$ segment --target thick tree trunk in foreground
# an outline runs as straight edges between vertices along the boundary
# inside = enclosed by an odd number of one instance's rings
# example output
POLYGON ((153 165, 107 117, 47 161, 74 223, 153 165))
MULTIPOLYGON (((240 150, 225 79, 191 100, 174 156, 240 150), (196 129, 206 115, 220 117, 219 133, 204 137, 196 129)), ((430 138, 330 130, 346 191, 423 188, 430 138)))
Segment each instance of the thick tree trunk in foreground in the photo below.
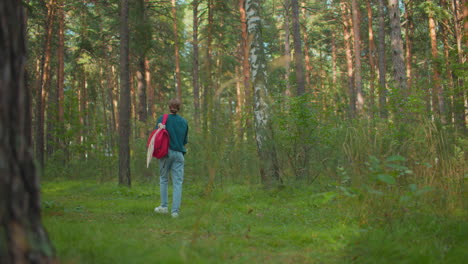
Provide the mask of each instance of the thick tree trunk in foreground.
POLYGON ((130 159, 129 138, 131 133, 130 130, 130 83, 129 60, 129 44, 128 7, 128 0, 121 0, 120 41, 120 92, 119 115, 119 184, 129 186, 131 185, 130 174, 130 159))
POLYGON ((25 23, 21 1, 11 0, 1 0, 0 5, 0 18, 6 18, 0 20, 0 168, 0 263, 8 264, 19 263, 54 263, 54 250, 49 240, 46 232, 41 222, 39 183, 32 156, 31 147, 31 131, 30 92, 25 84, 26 80, 25 72, 26 58, 25 35, 25 23))
POLYGON ((250 63, 251 75, 254 88, 254 117, 257 147, 257 151, 259 155, 260 163, 260 172, 263 185, 270 186, 279 183, 281 180, 279 174, 276 149, 274 143, 270 117, 269 103, 269 97, 267 87, 266 60, 265 56, 263 39, 261 30, 262 26, 260 13, 260 4, 258 0, 247 0, 245 7, 247 14, 247 19, 248 31, 251 36, 250 56, 250 63))

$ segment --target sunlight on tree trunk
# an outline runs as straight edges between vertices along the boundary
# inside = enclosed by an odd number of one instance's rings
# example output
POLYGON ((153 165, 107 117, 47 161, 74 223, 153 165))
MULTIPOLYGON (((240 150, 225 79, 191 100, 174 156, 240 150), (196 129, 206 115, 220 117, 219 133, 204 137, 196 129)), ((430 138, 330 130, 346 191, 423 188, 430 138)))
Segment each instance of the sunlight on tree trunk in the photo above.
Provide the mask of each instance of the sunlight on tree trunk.
POLYGON ((264 50, 264 44, 262 34, 262 19, 260 15, 260 4, 258 0, 247 0, 245 6, 247 14, 247 19, 248 31, 251 36, 250 53, 250 64, 251 74, 254 90, 254 117, 257 147, 260 163, 260 170, 262 183, 267 186, 271 186, 281 182, 278 165, 276 149, 274 143, 270 117, 269 103, 270 99, 268 94, 267 85, 266 60, 264 50))

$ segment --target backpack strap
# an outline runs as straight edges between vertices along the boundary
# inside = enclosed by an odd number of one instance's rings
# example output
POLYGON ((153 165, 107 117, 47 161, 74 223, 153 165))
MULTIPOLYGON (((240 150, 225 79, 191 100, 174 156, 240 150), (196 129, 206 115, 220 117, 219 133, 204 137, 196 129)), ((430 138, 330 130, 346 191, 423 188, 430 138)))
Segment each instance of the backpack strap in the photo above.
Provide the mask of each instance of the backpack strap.
POLYGON ((168 114, 164 114, 163 117, 162 124, 165 125, 166 125, 167 120, 168 118, 168 114))

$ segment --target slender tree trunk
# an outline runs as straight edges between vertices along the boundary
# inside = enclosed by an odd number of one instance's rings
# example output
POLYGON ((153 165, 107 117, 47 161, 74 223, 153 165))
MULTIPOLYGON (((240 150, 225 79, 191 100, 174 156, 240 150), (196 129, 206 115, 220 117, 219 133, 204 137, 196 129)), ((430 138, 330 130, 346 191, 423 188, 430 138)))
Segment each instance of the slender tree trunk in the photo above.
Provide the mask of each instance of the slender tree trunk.
POLYGON ((31 127, 30 92, 26 84, 26 24, 23 7, 21 1, 9 0, 1 0, 0 5, 0 44, 0 164, 0 244, 0 263, 10 264, 17 263, 55 263, 54 249, 42 224, 41 219, 40 191, 39 180, 31 153, 31 127))
POLYGON ((131 186, 130 171, 130 158, 129 139, 131 134, 130 119, 130 83, 129 60, 129 38, 128 15, 129 9, 128 0, 121 0, 120 29, 120 91, 119 114, 119 184, 124 185, 131 186))
POLYGON ((387 97, 386 68, 385 43, 385 14, 384 7, 385 9, 384 0, 379 0, 379 28, 378 37, 379 41, 378 46, 378 59, 379 81, 379 101, 380 115, 383 119, 388 117, 387 106, 387 97))
POLYGON ((391 46, 392 50, 393 72, 395 83, 396 89, 397 91, 394 97, 394 105, 397 112, 396 114, 396 118, 399 119, 403 118, 408 94, 406 75, 406 70, 403 53, 403 45, 401 33, 400 18, 399 0, 389 0, 389 11, 391 30, 391 46))
POLYGON ((261 28, 262 28, 262 20, 260 16, 260 2, 257 0, 247 0, 245 6, 247 17, 248 31, 251 36, 250 55, 251 74, 254 90, 254 113, 255 127, 257 146, 257 150, 260 160, 260 171, 262 183, 267 186, 271 186, 281 182, 277 159, 277 155, 273 137, 273 131, 271 125, 269 105, 268 106, 269 98, 267 87, 266 58, 265 59, 264 45, 261 28))
POLYGON ((375 60, 376 52, 376 48, 374 39, 373 22, 373 15, 371 3, 372 2, 368 1, 367 4, 368 27, 369 45, 369 54, 370 76, 370 80, 369 84, 370 90, 370 110, 372 119, 374 117, 375 99, 375 68, 376 63, 375 60))
MULTIPOLYGON (((253 99, 251 81, 250 75, 249 52, 249 45, 247 23, 245 4, 246 0, 239 0, 239 6, 241 26, 241 39, 242 61, 242 79, 244 95, 243 94, 244 104, 248 106, 253 105, 253 99)), ((252 112, 252 108, 244 107, 243 112, 244 116, 251 116, 252 112)), ((250 118, 245 118, 245 122, 244 126, 247 128, 252 128, 252 122, 250 118)), ((244 130, 248 133, 252 133, 252 129, 242 129, 241 133, 242 135, 244 130)))
POLYGON ((413 1, 411 0, 405 0, 405 17, 406 21, 405 30, 406 40, 405 44, 406 48, 406 67, 407 85, 410 92, 411 89, 413 76, 412 75, 412 62, 413 60, 412 47, 414 31, 413 14, 413 1))
POLYGON ((150 63, 148 58, 145 58, 145 63, 144 61, 145 69, 145 76, 147 96, 147 103, 148 101, 147 109, 148 113, 147 115, 152 121, 155 111, 154 102, 155 92, 154 94, 154 89, 151 83, 151 72, 150 63))
MULTIPOLYGON (((450 29, 451 31, 450 25, 450 21, 444 17, 442 25, 440 29, 442 33, 442 37, 444 45, 444 49, 445 71, 448 82, 446 87, 450 92, 450 97, 446 99, 446 119, 448 123, 452 123, 453 119, 453 110, 454 100, 455 88, 453 76, 453 72, 451 68, 450 50, 449 35, 450 29)), ((449 10, 449 8, 447 0, 441 0, 440 3, 444 9, 449 10)))
POLYGON ((359 7, 356 0, 352 0, 352 22, 353 26, 354 44, 355 66, 355 80, 356 102, 356 106, 358 113, 362 113, 364 105, 364 99, 362 89, 362 77, 361 70, 362 72, 361 59, 361 49, 360 26, 360 12, 359 7))
MULTIPOLYGON (((464 85, 463 76, 459 76, 457 73, 456 78, 456 87, 454 104, 455 120, 456 125, 461 131, 466 131, 466 127, 465 100, 465 89, 464 85)), ((458 0, 452 0, 452 6, 454 29, 455 37, 457 45, 457 52, 458 64, 463 65, 466 61, 466 55, 463 49, 462 45, 463 33, 462 34, 463 29, 462 25, 464 16, 466 17, 467 14, 463 15, 461 12, 460 1, 458 0)), ((466 4, 464 10, 468 12, 466 4)))
POLYGON ((193 0, 192 4, 193 6, 193 77, 192 84, 193 82, 194 102, 194 120, 196 129, 199 130, 200 128, 200 99, 199 76, 199 53, 198 30, 198 10, 199 4, 198 0, 193 0))
POLYGON ((292 21, 293 25, 293 31, 294 53, 294 57, 296 76, 296 81, 297 85, 296 89, 296 95, 299 96, 303 95, 305 92, 305 82, 304 65, 302 49, 302 43, 300 31, 299 13, 299 9, 298 0, 291 0, 292 21))
POLYGON ((181 102, 182 100, 182 96, 181 77, 180 66, 179 45, 179 36, 177 24, 178 19, 177 18, 177 4, 176 0, 172 0, 172 7, 173 25, 174 37, 175 59, 175 67, 176 83, 176 87, 177 97, 181 102))
MULTIPOLYGON (((312 66, 310 60, 309 50, 308 37, 307 27, 305 25, 303 28, 304 49, 305 69, 305 82, 307 86, 308 91, 311 87, 311 82, 310 77, 312 70, 312 66)), ((306 7, 305 9, 306 3, 304 2, 301 3, 302 9, 302 14, 304 22, 309 20, 309 16, 306 11, 306 7)), ((313 89, 315 92, 316 98, 318 95, 318 91, 317 89, 313 89)))
MULTIPOLYGON (((432 74, 433 86, 432 95, 434 100, 433 101, 434 114, 438 116, 441 119, 442 123, 446 123, 445 116, 445 105, 443 88, 441 84, 439 67, 438 58, 437 35, 436 30, 436 23, 432 12, 429 12, 428 16, 429 22, 429 30, 431 42, 432 67, 433 76, 432 74)), ((427 0, 427 2, 432 2, 432 0, 427 0)))
POLYGON ((147 106, 146 85, 147 83, 146 78, 146 74, 145 59, 143 55, 138 63, 139 68, 137 72, 138 86, 138 97, 139 101, 138 108, 138 120, 142 122, 146 123, 147 119, 147 106))
POLYGON ((50 0, 47 4, 47 10, 48 10, 46 26, 46 38, 44 46, 44 52, 42 56, 41 67, 41 73, 39 89, 37 95, 38 97, 37 104, 36 133, 36 158, 38 161, 41 169, 44 165, 44 124, 45 120, 44 116, 45 110, 45 103, 46 93, 50 83, 50 67, 51 51, 51 47, 53 28, 55 13, 55 0, 50 0))
POLYGON ((354 117, 356 113, 356 96, 354 84, 354 80, 353 63, 351 47, 351 28, 349 16, 349 8, 345 0, 341 0, 340 5, 342 14, 343 26, 343 31, 346 60, 347 68, 347 76, 349 96, 349 108, 350 106, 349 113, 350 117, 354 117))
POLYGON ((336 87, 337 83, 337 51, 336 40, 336 36, 335 32, 332 32, 331 40, 332 50, 332 79, 333 87, 336 87))
POLYGON ((214 7, 214 0, 207 0, 208 14, 207 34, 206 55, 206 67, 207 79, 206 84, 204 88, 203 95, 204 101, 203 106, 203 114, 204 118, 203 123, 203 130, 206 134, 208 131, 208 127, 209 119, 211 122, 212 104, 213 77, 212 74, 212 51, 213 31, 213 27, 214 21, 213 17, 214 7))
POLYGON ((283 13, 284 19, 284 45, 285 67, 285 74, 286 90, 285 92, 286 96, 291 96, 291 86, 289 77, 290 73, 291 56, 290 39, 290 17, 289 12, 291 5, 290 0, 285 0, 284 3, 284 15, 283 13))
POLYGON ((58 31, 59 39, 57 51, 58 65, 57 77, 58 109, 58 115, 59 125, 62 127, 59 129, 63 130, 64 116, 64 57, 65 53, 64 42, 65 42, 64 37, 65 21, 64 0, 61 0, 59 4, 59 33, 58 31))

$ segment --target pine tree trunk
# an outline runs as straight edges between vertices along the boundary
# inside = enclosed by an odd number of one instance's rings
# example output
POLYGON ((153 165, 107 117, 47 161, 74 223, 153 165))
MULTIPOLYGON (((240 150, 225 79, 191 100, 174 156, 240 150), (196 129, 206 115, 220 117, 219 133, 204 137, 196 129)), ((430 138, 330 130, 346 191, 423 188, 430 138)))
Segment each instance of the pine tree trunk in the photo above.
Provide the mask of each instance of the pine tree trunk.
POLYGON ((21 1, 11 0, 1 0, 0 5, 0 17, 9 19, 0 19, 0 141, 0 252, 0 263, 8 264, 19 263, 56 263, 54 249, 41 222, 40 190, 39 181, 31 154, 31 125, 30 92, 26 84, 26 25, 23 7, 21 1))
POLYGON ((267 87, 266 61, 264 49, 264 44, 262 34, 262 20, 260 16, 260 2, 257 0, 247 0, 245 4, 245 8, 247 16, 248 31, 251 36, 250 55, 250 66, 251 74, 254 90, 254 117, 257 147, 260 163, 260 171, 262 183, 267 186, 271 186, 281 182, 277 159, 277 154, 273 138, 273 131, 271 126, 270 113, 268 102, 270 102, 267 87))
POLYGON ((379 81, 379 103, 380 115, 383 119, 388 117, 387 106, 387 94, 386 71, 386 67, 385 44, 385 25, 384 0, 379 0, 379 28, 378 37, 379 41, 378 46, 378 59, 379 81))
MULTIPOLYGON (((465 89, 464 85, 463 76, 456 75, 456 85, 454 105, 455 122, 458 129, 462 131, 466 131, 466 127, 465 98, 465 89)), ((453 19, 455 37, 457 44, 457 52, 458 64, 463 65, 466 61, 466 55, 463 49, 462 45, 463 33, 462 34, 463 28, 462 24, 464 16, 467 17, 461 13, 462 7, 460 7, 461 4, 459 0, 452 0, 452 5, 453 19)), ((468 12, 468 8, 465 4, 465 8, 464 10, 468 12)))
POLYGON ((130 173, 130 158, 129 139, 131 134, 130 119, 130 83, 129 60, 129 43, 128 10, 128 0, 121 0, 120 33, 120 92, 119 115, 119 184, 122 185, 131 186, 130 173))
POLYGON ((361 70, 362 72, 361 59, 361 49, 360 26, 360 12, 359 7, 356 0, 352 0, 352 20, 353 28, 354 44, 355 66, 355 80, 356 102, 356 106, 358 113, 362 113, 364 105, 364 99, 362 91, 362 77, 361 70))
POLYGON ((198 0, 193 0, 193 46, 193 81, 192 79, 194 98, 194 121, 196 129, 199 130, 200 128, 200 99, 199 76, 199 53, 198 30, 198 12, 199 4, 198 0))
POLYGON ((304 60, 303 62, 302 44, 300 31, 299 14, 299 9, 298 0, 291 0, 292 17, 293 29, 294 54, 294 59, 296 75, 296 95, 299 96, 303 95, 305 93, 304 60))
MULTIPOLYGON (((305 70, 305 84, 308 91, 311 87, 311 82, 310 77, 312 70, 312 66, 310 60, 309 50, 308 41, 308 34, 307 29, 305 26, 303 32, 304 46, 304 50, 305 70)), ((302 1, 302 14, 304 21, 308 21, 309 17, 306 11, 305 7, 306 3, 302 1)), ((315 92, 316 97, 318 97, 318 89, 313 89, 315 92)))
POLYGON ((59 33, 58 31, 59 39, 57 51, 58 67, 57 75, 58 105, 58 119, 61 126, 61 130, 63 130, 64 116, 64 58, 65 52, 64 45, 65 39, 64 41, 65 33, 64 35, 65 25, 65 17, 64 4, 64 0, 60 0, 59 9, 59 33))
MULTIPOLYGON (((447 123, 452 123, 453 117, 453 110, 454 100, 455 88, 453 76, 453 72, 451 66, 450 52, 449 33, 451 29, 450 26, 450 21, 444 17, 442 25, 440 29, 442 33, 442 37, 444 45, 444 51, 445 69, 446 77, 448 81, 446 86, 450 93, 450 97, 446 98, 446 119, 447 123)), ((447 0, 441 0, 440 3, 444 9, 449 10, 449 6, 448 5, 447 0)))
POLYGON ((145 59, 143 55, 138 63, 139 68, 137 72, 138 86, 138 121, 146 123, 147 119, 147 108, 146 83, 147 85, 146 78, 146 74, 145 59))
POLYGON ((406 0, 405 3, 405 17, 406 21, 405 30, 406 40, 405 44, 406 48, 406 66, 407 74, 406 72, 407 80, 407 85, 410 92, 411 89, 413 76, 412 75, 412 62, 413 60, 412 47, 414 31, 413 14, 413 1, 411 0, 406 0))
POLYGON ((44 137, 44 125, 45 119, 44 115, 45 111, 45 103, 46 93, 50 83, 50 70, 51 48, 52 37, 55 12, 54 6, 56 1, 52 0, 49 0, 47 7, 47 19, 45 31, 46 33, 46 37, 44 45, 44 52, 42 56, 41 63, 41 72, 39 89, 37 95, 38 96, 36 114, 37 112, 36 123, 36 137, 36 157, 41 169, 44 165, 44 152, 45 148, 44 137))
MULTIPOLYGON (((446 123, 445 116, 445 104, 444 99, 443 88, 441 84, 439 67, 438 58, 437 35, 436 30, 436 23, 434 18, 432 12, 429 12, 428 16, 429 22, 429 30, 431 42, 432 67, 432 72, 433 88, 432 92, 434 113, 443 122, 441 123, 446 123)), ((427 0, 427 2, 432 2, 432 0, 427 0)))
POLYGON ((179 44, 179 36, 177 24, 178 19, 177 18, 177 5, 176 0, 172 0, 172 5, 173 27, 174 34, 175 62, 175 67, 176 85, 176 89, 177 97, 181 102, 182 100, 182 94, 180 65, 179 44))
POLYGON ((340 5, 342 14, 343 26, 343 31, 345 51, 346 59, 347 77, 349 96, 349 114, 352 119, 356 113, 356 96, 354 84, 354 75, 352 54, 351 47, 351 28, 349 16, 349 8, 345 0, 341 0, 340 5))
POLYGON ((332 79, 333 87, 336 87, 337 83, 337 51, 336 40, 336 36, 335 32, 332 32, 331 40, 332 50, 332 79))
POLYGON ((370 76, 370 80, 369 84, 370 92, 370 109, 372 119, 374 117, 375 99, 375 63, 376 48, 375 44, 373 26, 373 15, 371 3, 372 2, 368 1, 367 4, 368 27, 369 45, 369 56, 370 76))
POLYGON ((406 74, 406 70, 403 53, 403 45, 401 33, 400 17, 399 0, 388 0, 389 4, 388 8, 390 20, 391 30, 391 46, 392 50, 393 72, 396 89, 396 93, 394 97, 395 102, 395 108, 397 112, 396 117, 399 119, 405 116, 404 115, 403 112, 405 108, 408 94, 406 74))
POLYGON ((284 19, 284 45, 285 67, 285 74, 286 90, 285 92, 286 96, 291 96, 291 87, 289 78, 290 72, 291 57, 290 38, 290 18, 289 14, 290 6, 290 0, 285 0, 284 3, 284 15, 283 13, 284 19))
POLYGON ((151 120, 155 119, 154 118, 153 116, 155 112, 154 99, 155 96, 154 89, 152 86, 151 79, 151 70, 149 60, 148 58, 145 58, 144 66, 145 68, 145 79, 146 83, 147 99, 147 117, 151 120))

